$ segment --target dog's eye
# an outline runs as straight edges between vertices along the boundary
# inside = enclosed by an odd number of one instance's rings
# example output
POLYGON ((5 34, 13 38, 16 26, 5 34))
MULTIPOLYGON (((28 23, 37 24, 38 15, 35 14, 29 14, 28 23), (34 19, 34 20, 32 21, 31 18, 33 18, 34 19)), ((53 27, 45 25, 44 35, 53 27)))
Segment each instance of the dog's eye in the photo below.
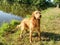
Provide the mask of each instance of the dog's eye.
POLYGON ((36 14, 41 14, 38 12, 36 12, 36 14))
POLYGON ((35 13, 38 14, 38 12, 35 13))
POLYGON ((41 12, 38 13, 41 14, 41 12))

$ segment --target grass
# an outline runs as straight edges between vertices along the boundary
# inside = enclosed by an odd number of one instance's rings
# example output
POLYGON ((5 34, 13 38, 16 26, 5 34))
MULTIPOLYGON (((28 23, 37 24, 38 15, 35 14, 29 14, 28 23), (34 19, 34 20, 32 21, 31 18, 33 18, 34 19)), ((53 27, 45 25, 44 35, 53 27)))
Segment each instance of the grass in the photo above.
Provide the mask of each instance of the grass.
MULTIPOLYGON (((60 20, 59 22, 60 16, 60 9, 54 8, 50 9, 48 9, 43 13, 42 11, 42 17, 41 22, 41 26, 45 26, 43 27, 47 30, 44 31, 49 31, 53 30, 54 31, 54 30, 58 30, 59 32, 59 24, 60 20)), ((58 33, 56 31, 55 32, 58 33)))
MULTIPOLYGON (((60 9, 56 8, 49 8, 41 12, 42 13, 41 24, 41 41, 38 41, 37 36, 34 37, 33 40, 32 44, 29 43, 29 33, 25 33, 25 32, 24 30, 23 37, 24 38, 20 38, 20 34, 21 30, 20 29, 16 30, 13 29, 17 26, 16 25, 20 24, 19 23, 19 21, 16 21, 14 20, 8 24, 8 23, 3 24, 0 28, 0 45, 60 45, 60 9)), ((31 16, 27 16, 27 18, 29 17, 31 16)), ((34 36, 34 35, 33 34, 33 36, 34 36)))

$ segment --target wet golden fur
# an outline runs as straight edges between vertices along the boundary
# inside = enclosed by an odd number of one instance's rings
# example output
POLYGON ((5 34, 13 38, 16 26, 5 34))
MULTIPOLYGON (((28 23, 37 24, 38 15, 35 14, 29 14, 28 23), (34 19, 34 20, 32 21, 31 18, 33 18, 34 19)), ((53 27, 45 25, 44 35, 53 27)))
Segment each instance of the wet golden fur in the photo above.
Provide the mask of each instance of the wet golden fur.
POLYGON ((20 37, 22 37, 22 34, 24 30, 29 30, 30 36, 30 42, 32 42, 32 35, 33 31, 37 31, 39 37, 41 40, 40 33, 40 25, 41 13, 40 11, 34 11, 31 16, 30 18, 25 18, 25 19, 21 21, 20 25, 17 25, 17 28, 21 28, 21 32, 20 37))

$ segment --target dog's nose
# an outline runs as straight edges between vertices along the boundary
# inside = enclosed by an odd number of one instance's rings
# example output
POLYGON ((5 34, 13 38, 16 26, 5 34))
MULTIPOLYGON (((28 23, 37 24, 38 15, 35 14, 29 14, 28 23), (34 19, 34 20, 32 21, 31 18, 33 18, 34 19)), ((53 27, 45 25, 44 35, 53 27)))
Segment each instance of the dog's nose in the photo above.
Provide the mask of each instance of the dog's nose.
POLYGON ((40 14, 40 19, 42 17, 40 14))

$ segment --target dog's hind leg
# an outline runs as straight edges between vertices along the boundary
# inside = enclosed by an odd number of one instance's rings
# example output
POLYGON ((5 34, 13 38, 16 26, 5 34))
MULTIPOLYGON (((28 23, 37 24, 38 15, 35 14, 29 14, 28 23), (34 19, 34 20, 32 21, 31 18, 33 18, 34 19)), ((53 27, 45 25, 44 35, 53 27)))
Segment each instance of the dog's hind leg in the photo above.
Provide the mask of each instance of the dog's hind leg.
POLYGON ((21 30, 20 37, 21 38, 22 38, 23 32, 25 30, 21 30))
POLYGON ((20 37, 21 39, 24 31, 24 26, 21 26, 21 30, 20 37))

